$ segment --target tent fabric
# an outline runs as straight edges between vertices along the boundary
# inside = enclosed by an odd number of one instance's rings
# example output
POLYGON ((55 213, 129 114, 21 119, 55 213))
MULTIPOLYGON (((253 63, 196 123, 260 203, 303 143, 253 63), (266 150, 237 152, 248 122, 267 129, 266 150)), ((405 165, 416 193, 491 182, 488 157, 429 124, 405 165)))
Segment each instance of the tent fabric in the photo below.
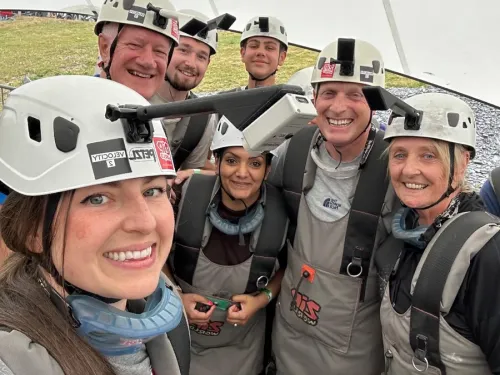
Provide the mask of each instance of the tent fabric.
MULTIPOLYGON (((500 10, 500 0, 421 0, 417 1, 401 0, 363 0, 347 1, 333 0, 317 3, 305 3, 301 6, 290 6, 290 0, 171 0, 178 9, 194 8, 210 17, 227 12, 237 17, 233 30, 241 31, 249 19, 255 16, 276 16, 286 25, 289 42, 315 50, 319 50, 338 37, 354 37, 366 40, 381 50, 387 69, 475 98, 500 108, 500 75, 497 68, 500 57, 500 50, 493 39, 500 34, 500 23, 496 21, 500 10)), ((99 7, 102 1, 93 0, 0 0, 0 9, 64 10, 77 6, 91 14, 89 3, 99 7)))

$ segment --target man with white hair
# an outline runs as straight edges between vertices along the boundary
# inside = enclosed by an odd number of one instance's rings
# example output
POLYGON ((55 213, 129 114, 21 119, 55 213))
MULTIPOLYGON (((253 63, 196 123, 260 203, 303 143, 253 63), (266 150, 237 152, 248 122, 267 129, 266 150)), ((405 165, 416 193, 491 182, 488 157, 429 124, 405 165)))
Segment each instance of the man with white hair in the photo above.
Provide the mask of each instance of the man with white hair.
POLYGON ((113 80, 133 89, 144 97, 149 100, 162 84, 173 49, 179 42, 179 23, 175 9, 168 0, 137 0, 133 1, 116 2, 104 1, 94 31, 98 38, 100 58, 100 77, 113 80), (160 9, 167 10, 171 16, 168 18, 161 15, 160 9))

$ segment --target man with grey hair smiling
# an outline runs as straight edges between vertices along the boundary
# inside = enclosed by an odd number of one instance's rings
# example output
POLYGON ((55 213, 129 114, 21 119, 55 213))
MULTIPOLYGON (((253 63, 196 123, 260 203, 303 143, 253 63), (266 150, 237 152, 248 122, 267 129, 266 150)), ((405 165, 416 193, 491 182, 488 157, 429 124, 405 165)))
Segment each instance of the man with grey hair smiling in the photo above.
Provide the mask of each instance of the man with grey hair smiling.
POLYGON ((173 49, 179 43, 179 22, 174 8, 168 0, 126 0, 119 2, 106 0, 102 6, 94 31, 98 37, 98 42, 100 57, 100 77, 110 79, 120 83, 134 90, 149 100, 159 88, 163 82, 173 49), (169 17, 165 17, 165 11, 168 12, 169 17))

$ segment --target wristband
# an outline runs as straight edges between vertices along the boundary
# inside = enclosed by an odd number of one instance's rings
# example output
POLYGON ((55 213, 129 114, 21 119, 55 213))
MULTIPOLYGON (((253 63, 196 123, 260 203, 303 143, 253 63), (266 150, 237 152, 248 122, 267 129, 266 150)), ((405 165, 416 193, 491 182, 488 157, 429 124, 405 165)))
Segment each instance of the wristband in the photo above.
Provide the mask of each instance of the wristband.
POLYGON ((268 299, 268 303, 269 302, 272 300, 273 296, 272 291, 270 289, 266 288, 260 290, 262 294, 263 293, 266 294, 266 295, 268 299))
POLYGON ((193 169, 193 174, 200 174, 201 172, 201 170, 199 169, 193 169))

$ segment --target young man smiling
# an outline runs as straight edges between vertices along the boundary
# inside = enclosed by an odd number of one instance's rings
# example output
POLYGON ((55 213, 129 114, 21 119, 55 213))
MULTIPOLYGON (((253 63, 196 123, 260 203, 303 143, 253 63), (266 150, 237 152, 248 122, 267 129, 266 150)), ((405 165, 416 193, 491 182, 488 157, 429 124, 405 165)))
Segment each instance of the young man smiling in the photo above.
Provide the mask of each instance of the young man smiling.
POLYGON ((241 59, 249 76, 246 88, 251 88, 274 85, 276 81, 276 73, 280 67, 284 64, 287 54, 288 46, 288 42, 286 30, 282 22, 274 17, 260 17, 258 16, 251 19, 246 25, 241 35, 240 44, 240 48, 241 59))
MULTIPOLYGON (((193 36, 181 32, 179 44, 174 50, 171 61, 166 72, 165 78, 155 95, 149 100, 153 104, 159 104, 184 100, 196 97, 192 91, 201 83, 209 66, 212 56, 216 54, 217 48, 217 28, 210 30, 205 30, 193 36)), ((163 120, 164 128, 171 145, 176 167, 183 170, 189 170, 189 175, 196 169, 209 167, 207 157, 217 118, 213 115, 200 115, 189 117, 163 120), (191 147, 187 147, 186 137, 192 138, 191 147)), ((179 10, 181 27, 193 18, 206 22, 209 18, 193 10, 179 10)))

